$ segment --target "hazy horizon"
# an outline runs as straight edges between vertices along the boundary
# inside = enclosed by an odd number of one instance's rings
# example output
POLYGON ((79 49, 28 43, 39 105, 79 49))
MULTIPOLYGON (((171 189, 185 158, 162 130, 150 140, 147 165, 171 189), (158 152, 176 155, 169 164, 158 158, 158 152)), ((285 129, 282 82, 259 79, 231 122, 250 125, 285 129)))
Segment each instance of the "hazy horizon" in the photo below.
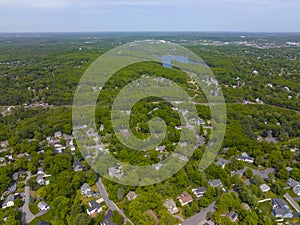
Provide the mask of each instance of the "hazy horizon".
POLYGON ((162 1, 152 0, 139 1, 135 0, 60 0, 45 1, 31 0, 26 1, 18 0, 0 0, 0 18, 2 22, 0 26, 0 33, 7 33, 76 32, 188 32, 252 32, 273 33, 300 32, 300 16, 299 12, 300 6, 300 1, 294 0, 285 1, 279 0, 245 0, 241 1, 235 0, 188 0, 184 2, 177 0, 166 0, 162 1))

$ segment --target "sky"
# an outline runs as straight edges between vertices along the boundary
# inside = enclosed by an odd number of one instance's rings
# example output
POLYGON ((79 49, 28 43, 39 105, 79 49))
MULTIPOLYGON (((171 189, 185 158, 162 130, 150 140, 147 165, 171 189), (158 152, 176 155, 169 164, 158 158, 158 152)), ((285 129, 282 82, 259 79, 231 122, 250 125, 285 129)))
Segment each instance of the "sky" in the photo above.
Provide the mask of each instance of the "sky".
POLYGON ((262 32, 300 32, 300 0, 0 0, 0 32, 83 32, 106 31, 219 31, 262 32))

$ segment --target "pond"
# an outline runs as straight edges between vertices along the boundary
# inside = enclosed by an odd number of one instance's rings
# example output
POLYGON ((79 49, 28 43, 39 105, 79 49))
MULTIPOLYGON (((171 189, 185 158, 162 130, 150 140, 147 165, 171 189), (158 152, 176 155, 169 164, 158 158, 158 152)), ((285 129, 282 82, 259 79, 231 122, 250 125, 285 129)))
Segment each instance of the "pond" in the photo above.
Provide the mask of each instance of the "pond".
POLYGON ((173 67, 171 62, 174 61, 180 62, 181 63, 185 63, 200 64, 199 62, 191 61, 189 60, 187 56, 171 55, 170 56, 166 55, 161 55, 163 56, 158 56, 156 57, 162 61, 162 66, 165 68, 171 68, 173 67))

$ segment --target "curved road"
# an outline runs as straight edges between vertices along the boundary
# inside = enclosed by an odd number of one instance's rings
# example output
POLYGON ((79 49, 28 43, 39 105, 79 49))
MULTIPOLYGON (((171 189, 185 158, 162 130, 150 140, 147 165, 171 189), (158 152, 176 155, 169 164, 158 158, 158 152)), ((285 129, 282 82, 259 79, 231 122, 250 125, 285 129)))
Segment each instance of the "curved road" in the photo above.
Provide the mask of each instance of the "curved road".
POLYGON ((103 184, 101 179, 100 177, 96 184, 99 191, 102 197, 106 204, 112 212, 113 211, 117 211, 124 219, 124 223, 130 222, 129 223, 133 225, 134 225, 130 219, 128 219, 122 210, 118 208, 118 207, 114 202, 109 199, 108 194, 106 191, 106 189, 103 184))

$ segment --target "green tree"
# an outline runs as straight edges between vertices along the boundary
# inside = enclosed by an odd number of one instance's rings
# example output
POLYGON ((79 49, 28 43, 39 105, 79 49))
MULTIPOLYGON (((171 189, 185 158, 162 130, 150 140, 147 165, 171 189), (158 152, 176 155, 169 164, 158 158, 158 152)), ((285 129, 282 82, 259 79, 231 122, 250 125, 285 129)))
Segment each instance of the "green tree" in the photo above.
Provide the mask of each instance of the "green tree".
POLYGON ((247 168, 244 174, 246 176, 244 177, 251 178, 253 177, 253 172, 251 168, 247 168))
POLYGON ((124 220, 122 216, 116 211, 114 211, 111 219, 112 221, 113 222, 117 224, 118 225, 120 224, 121 225, 123 224, 124 220))

